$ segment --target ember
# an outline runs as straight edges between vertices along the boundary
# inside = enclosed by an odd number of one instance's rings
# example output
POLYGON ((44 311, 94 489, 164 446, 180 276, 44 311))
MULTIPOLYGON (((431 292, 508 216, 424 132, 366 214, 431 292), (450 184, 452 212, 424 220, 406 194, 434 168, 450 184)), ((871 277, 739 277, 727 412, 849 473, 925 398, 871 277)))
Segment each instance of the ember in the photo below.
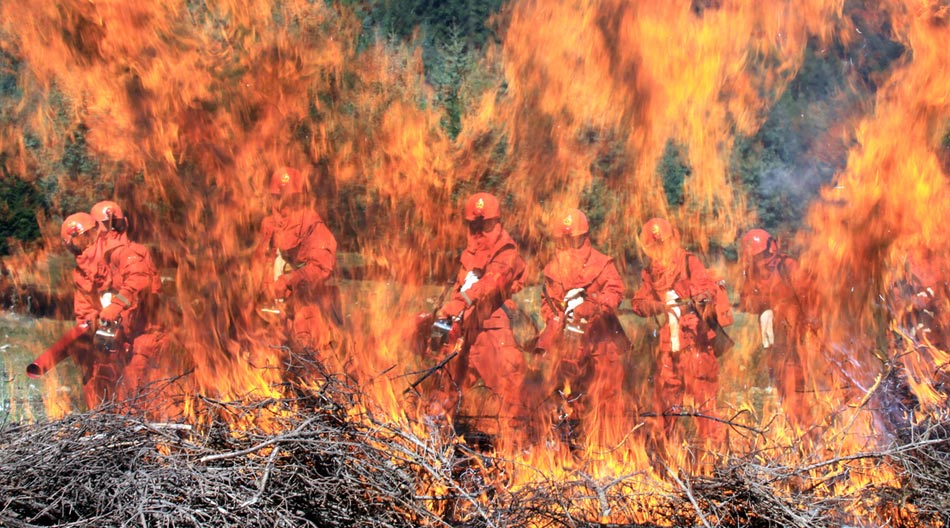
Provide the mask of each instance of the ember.
POLYGON ((950 188, 946 152, 950 134, 950 10, 941 2, 806 2, 527 1, 506 3, 489 22, 499 39, 443 59, 449 82, 432 72, 429 41, 372 38, 366 2, 57 2, 4 1, 0 6, 0 58, 16 98, 0 136, 2 171, 43 190, 46 203, 36 214, 44 238, 5 257, 3 293, 32 291, 73 328, 32 364, 11 368, 11 377, 36 376, 50 420, 0 428, 2 524, 331 526, 504 525, 947 525, 947 457, 950 344, 950 188), (752 170, 742 164, 749 152, 782 141, 763 133, 815 54, 841 79, 811 110, 828 113, 826 126, 812 133, 804 113, 789 122, 802 142, 797 165, 776 154, 752 170), (61 361, 81 369, 84 402, 66 401, 55 365, 61 361), (859 53, 873 36, 890 43, 888 59, 859 53), (760 202, 784 203, 781 219, 760 202), (803 194, 786 199, 773 190, 794 188, 803 194))

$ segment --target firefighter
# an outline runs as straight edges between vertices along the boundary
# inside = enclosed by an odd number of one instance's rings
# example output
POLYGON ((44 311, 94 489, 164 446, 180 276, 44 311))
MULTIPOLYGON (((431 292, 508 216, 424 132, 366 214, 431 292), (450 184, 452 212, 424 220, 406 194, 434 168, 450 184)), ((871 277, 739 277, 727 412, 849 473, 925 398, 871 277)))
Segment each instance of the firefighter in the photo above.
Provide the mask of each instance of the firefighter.
POLYGON ((77 325, 85 325, 89 330, 72 344, 70 352, 82 372, 84 400, 88 409, 95 408, 114 393, 116 380, 113 376, 100 374, 101 366, 96 363, 101 359, 94 351, 92 335, 95 331, 101 307, 99 297, 105 289, 109 279, 108 267, 99 253, 97 242, 97 223, 89 213, 76 213, 67 217, 61 226, 61 238, 65 247, 75 256, 76 267, 72 271, 74 315, 77 325))
POLYGON ((699 259, 682 248, 670 223, 663 218, 654 218, 646 222, 640 233, 640 243, 650 261, 641 273, 642 282, 632 299, 632 311, 639 316, 654 319, 661 325, 653 380, 655 391, 654 402, 658 416, 662 417, 663 431, 668 438, 673 431, 677 415, 684 413, 702 415, 695 418, 696 430, 701 439, 718 436, 721 430, 716 421, 705 417, 715 418, 719 376, 719 364, 712 345, 715 333, 700 315, 700 307, 713 301, 717 286, 699 259))
POLYGON ((930 247, 913 246, 904 253, 904 262, 896 271, 891 283, 887 307, 891 325, 890 344, 894 351, 893 367, 883 382, 880 396, 885 415, 900 438, 909 441, 914 429, 913 419, 924 405, 918 397, 922 387, 945 399, 950 392, 950 372, 947 368, 945 354, 950 348, 950 284, 944 259, 930 247))
POLYGON ((277 304, 284 320, 286 339, 295 353, 316 354, 318 358, 327 359, 325 352, 334 347, 339 339, 339 326, 342 321, 339 312, 339 294, 332 280, 336 267, 337 241, 319 214, 307 203, 306 182, 301 172, 293 168, 281 167, 272 172, 268 190, 272 200, 272 212, 262 222, 261 237, 255 253, 255 258, 266 265, 264 288, 269 298, 277 304))
POLYGON ((582 211, 572 209, 553 216, 549 230, 555 242, 556 254, 543 270, 544 282, 542 293, 541 314, 546 326, 539 337, 535 351, 549 355, 555 366, 553 379, 557 396, 561 401, 559 426, 570 425, 570 440, 579 433, 574 427, 581 424, 586 432, 604 431, 600 426, 609 415, 622 413, 622 399, 618 396, 625 377, 619 355, 629 349, 630 344, 616 314, 625 292, 624 284, 612 258, 594 249, 590 241, 588 219, 582 211))
POLYGON ((948 296, 950 289, 946 274, 933 250, 929 248, 916 247, 907 252, 903 268, 899 272, 891 287, 892 310, 907 335, 922 345, 930 345, 946 351, 949 345, 948 341, 948 323, 950 303, 948 296))
POLYGON ((493 195, 481 192, 470 196, 464 204, 463 216, 468 228, 467 245, 460 257, 460 267, 450 299, 439 308, 438 314, 441 319, 452 319, 461 331, 461 348, 459 357, 454 360, 453 379, 464 393, 471 387, 470 374, 477 374, 488 389, 499 399, 499 425, 503 431, 512 424, 512 420, 523 417, 522 390, 526 367, 523 353, 517 345, 511 326, 511 314, 517 309, 510 297, 524 287, 525 264, 513 239, 502 227, 499 202, 493 195))
POLYGON ((136 396, 150 377, 151 366, 159 360, 166 342, 165 332, 149 321, 150 314, 155 308, 156 300, 161 288, 160 278, 147 247, 128 239, 128 219, 119 205, 112 201, 100 201, 92 207, 91 214, 98 224, 98 240, 99 250, 109 269, 109 279, 98 316, 97 351, 110 356, 109 366, 114 372, 103 374, 120 380, 115 399, 124 401, 136 396))
POLYGON ((741 248, 743 265, 739 304, 740 309, 758 317, 762 348, 767 357, 770 379, 777 389, 783 405, 791 417, 803 410, 804 374, 800 354, 805 334, 805 318, 800 299, 793 281, 798 269, 798 262, 788 255, 780 252, 777 240, 764 229, 753 229, 741 236, 741 248))

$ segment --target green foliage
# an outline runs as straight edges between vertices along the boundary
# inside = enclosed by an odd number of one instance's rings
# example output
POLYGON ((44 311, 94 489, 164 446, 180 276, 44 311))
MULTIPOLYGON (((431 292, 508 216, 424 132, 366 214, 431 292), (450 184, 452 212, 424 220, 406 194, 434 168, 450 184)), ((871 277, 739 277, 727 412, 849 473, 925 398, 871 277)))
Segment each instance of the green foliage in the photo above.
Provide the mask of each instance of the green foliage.
POLYGON ((4 166, 5 156, 0 155, 0 207, 0 255, 8 255, 10 248, 7 240, 11 238, 24 242, 28 242, 38 239, 41 235, 36 216, 37 212, 45 209, 39 190, 33 185, 8 173, 4 166))
POLYGON ((691 173, 685 151, 670 138, 666 144, 662 155, 658 163, 657 170, 662 182, 668 205, 675 210, 685 202, 684 189, 684 181, 691 173))
POLYGON ((464 41, 457 31, 453 31, 451 38, 438 48, 438 61, 442 66, 431 73, 430 80, 436 88, 437 96, 436 101, 445 109, 445 114, 442 120, 442 128, 454 138, 461 132, 461 118, 464 110, 460 93, 463 80, 472 66, 472 60, 466 51, 464 41))
POLYGON ((493 35, 487 23, 489 17, 500 9, 504 0, 373 0, 361 3, 370 5, 365 12, 364 25, 376 27, 385 35, 392 35, 403 40, 411 35, 419 26, 427 36, 427 46, 434 47, 452 40, 454 35, 463 35, 466 41, 465 45, 480 48, 493 35))
POLYGON ((817 196, 821 186, 830 182, 834 174, 844 168, 848 148, 843 137, 831 131, 849 116, 842 114, 859 106, 857 101, 867 99, 876 86, 872 79, 900 54, 901 48, 883 35, 873 35, 855 43, 853 49, 836 44, 819 46, 817 41, 810 42, 801 68, 771 110, 763 126, 751 137, 737 136, 731 158, 730 170, 733 181, 741 185, 758 217, 758 226, 771 230, 792 231, 800 228, 808 206, 817 196), (853 65, 853 57, 860 56, 861 67, 853 65))
POLYGON ((466 107, 464 94, 479 50, 493 37, 493 32, 488 23, 489 19, 503 5, 503 0, 375 0, 368 2, 359 2, 354 6, 363 17, 364 30, 360 46, 367 46, 372 39, 381 37, 401 41, 417 38, 422 48, 427 80, 436 89, 436 102, 445 112, 441 125, 454 139, 461 130, 461 119, 466 107))

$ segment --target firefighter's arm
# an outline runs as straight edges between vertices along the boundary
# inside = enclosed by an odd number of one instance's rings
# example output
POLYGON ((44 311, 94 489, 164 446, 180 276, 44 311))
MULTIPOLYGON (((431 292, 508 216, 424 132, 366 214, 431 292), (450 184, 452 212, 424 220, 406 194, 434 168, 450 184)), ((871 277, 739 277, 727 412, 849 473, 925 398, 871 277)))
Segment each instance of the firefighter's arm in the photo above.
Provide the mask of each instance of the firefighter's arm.
POLYGON ((622 279, 614 264, 610 260, 596 280, 600 287, 585 297, 585 302, 575 309, 575 314, 588 320, 602 313, 614 313, 622 301, 625 289, 622 279))
POLYGON ((313 285, 319 285, 326 281, 334 271, 336 262, 335 254, 331 252, 327 247, 307 254, 302 267, 285 274, 281 277, 291 289, 296 288, 301 282, 313 285))
POLYGON ((453 296, 453 300, 463 300, 466 306, 471 306, 488 302, 492 304, 492 310, 497 309, 507 296, 514 278, 513 266, 505 259, 495 259, 487 265, 482 276, 464 292, 458 291, 453 296))
POLYGON ((739 309, 748 313, 760 313, 768 308, 768 302, 766 293, 760 290, 758 281, 746 276, 739 288, 739 309))
POLYGON ((83 292, 77 290, 74 294, 74 316, 77 324, 89 323, 93 323, 96 319, 99 313, 99 307, 93 303, 91 297, 83 292))
POLYGON ((301 265, 295 269, 281 276, 277 281, 274 288, 278 298, 284 298, 302 283, 312 286, 319 286, 332 276, 336 266, 336 240, 324 224, 318 223, 312 233, 302 243, 296 257, 301 265))
POLYGON ((543 353, 552 348, 562 331, 565 323, 563 298, 563 288, 546 274, 541 296, 541 314, 546 326, 538 335, 533 352, 538 354, 543 353))
POLYGON ((560 290, 550 280, 546 278, 545 285, 542 287, 540 315, 547 325, 553 318, 563 316, 564 310, 563 302, 559 297, 556 292, 560 290))
POLYGON ((77 324, 96 321, 100 308, 96 298, 96 292, 92 290, 94 287, 90 282, 77 268, 72 271, 72 279, 74 291, 73 303, 74 309, 74 316, 77 324))
POLYGON ((658 299, 657 298, 653 289, 649 284, 649 279, 645 270, 641 275, 641 284, 638 290, 634 294, 632 300, 632 311, 637 315, 641 317, 651 317, 665 313, 667 306, 665 302, 658 299))
POLYGON ((134 306, 141 300, 142 296, 149 292, 153 286, 156 272, 143 246, 129 251, 120 256, 122 257, 120 272, 122 276, 121 285, 113 298, 113 302, 117 302, 127 308, 134 306))
POLYGON ((269 254, 271 249, 273 236, 275 231, 275 224, 274 219, 270 216, 263 218, 261 226, 259 241, 254 250, 253 255, 254 260, 257 261, 264 260, 269 254))
POLYGON ((688 260, 689 273, 688 296, 695 304, 705 304, 711 301, 715 298, 716 290, 717 286, 715 281, 706 269, 698 257, 690 253, 686 257, 688 260))

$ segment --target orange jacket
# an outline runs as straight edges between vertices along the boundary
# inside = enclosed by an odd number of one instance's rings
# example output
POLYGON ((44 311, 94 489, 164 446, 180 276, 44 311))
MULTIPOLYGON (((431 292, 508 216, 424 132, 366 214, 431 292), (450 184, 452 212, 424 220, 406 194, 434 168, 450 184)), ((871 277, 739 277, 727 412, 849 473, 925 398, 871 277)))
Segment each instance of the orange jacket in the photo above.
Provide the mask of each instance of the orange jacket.
POLYGON ((72 280, 74 287, 74 314, 77 324, 95 322, 101 309, 100 295, 107 287, 109 280, 109 271, 107 263, 102 258, 97 244, 92 244, 80 255, 76 256, 76 266, 72 272, 72 280))
MULTIPOLYGON (((452 299, 473 307, 478 322, 477 327, 481 329, 493 329, 510 328, 510 320, 503 308, 504 303, 510 300, 511 295, 521 290, 524 285, 525 262, 521 256, 513 239, 500 226, 496 227, 497 233, 488 234, 488 240, 480 243, 471 236, 460 258, 461 267, 457 275, 456 286, 452 299), (470 272, 480 278, 464 292, 460 291, 470 272)), ((514 309, 513 303, 505 308, 514 309)))
MULTIPOLYGON (((279 255, 286 261, 285 274, 296 299, 301 300, 311 297, 316 294, 335 270, 337 241, 317 212, 308 210, 298 210, 286 214, 274 213, 265 218, 262 223, 262 237, 256 252, 258 257, 271 262, 279 255)), ((274 279, 271 273, 267 279, 271 283, 274 279)), ((267 274, 273 269, 269 267, 267 274)))
MULTIPOLYGON (((653 262, 641 272, 641 285, 633 296, 632 303, 633 312, 642 317, 651 317, 663 314, 669 309, 665 301, 667 291, 674 290, 681 300, 701 298, 714 299, 717 285, 698 258, 682 249, 678 249, 672 260, 672 266, 662 266, 653 262)), ((680 309, 681 315, 679 319, 681 350, 694 345, 707 346, 714 333, 704 324, 700 324, 700 317, 688 305, 681 305, 680 309)), ((665 321, 660 332, 660 348, 667 351, 671 349, 669 323, 665 321)))
MULTIPOLYGON (((592 248, 588 240, 580 250, 568 250, 558 252, 554 259, 543 269, 544 281, 542 296, 541 314, 547 327, 558 328, 565 317, 563 300, 569 290, 582 287, 585 291, 585 303, 593 303, 595 316, 587 328, 584 341, 589 344, 609 340, 615 341, 618 346, 625 349, 628 342, 615 312, 622 300, 626 289, 612 258, 592 248)), ((541 348, 546 348, 546 344, 542 344, 541 348)))
POLYGON ((123 329, 128 339, 133 339, 143 331, 146 323, 145 307, 152 295, 158 294, 161 287, 160 278, 148 250, 145 246, 128 240, 123 233, 120 240, 106 244, 107 249, 105 255, 108 262, 110 274, 109 289, 114 293, 113 302, 119 301, 123 306, 121 313, 123 329))
POLYGON ((771 308, 775 313, 776 317, 796 321, 800 319, 801 307, 793 282, 793 278, 798 269, 798 263, 788 255, 780 254, 768 259, 759 266, 753 265, 742 274, 744 279, 739 289, 740 296, 739 303, 740 309, 746 312, 758 314, 771 308))

